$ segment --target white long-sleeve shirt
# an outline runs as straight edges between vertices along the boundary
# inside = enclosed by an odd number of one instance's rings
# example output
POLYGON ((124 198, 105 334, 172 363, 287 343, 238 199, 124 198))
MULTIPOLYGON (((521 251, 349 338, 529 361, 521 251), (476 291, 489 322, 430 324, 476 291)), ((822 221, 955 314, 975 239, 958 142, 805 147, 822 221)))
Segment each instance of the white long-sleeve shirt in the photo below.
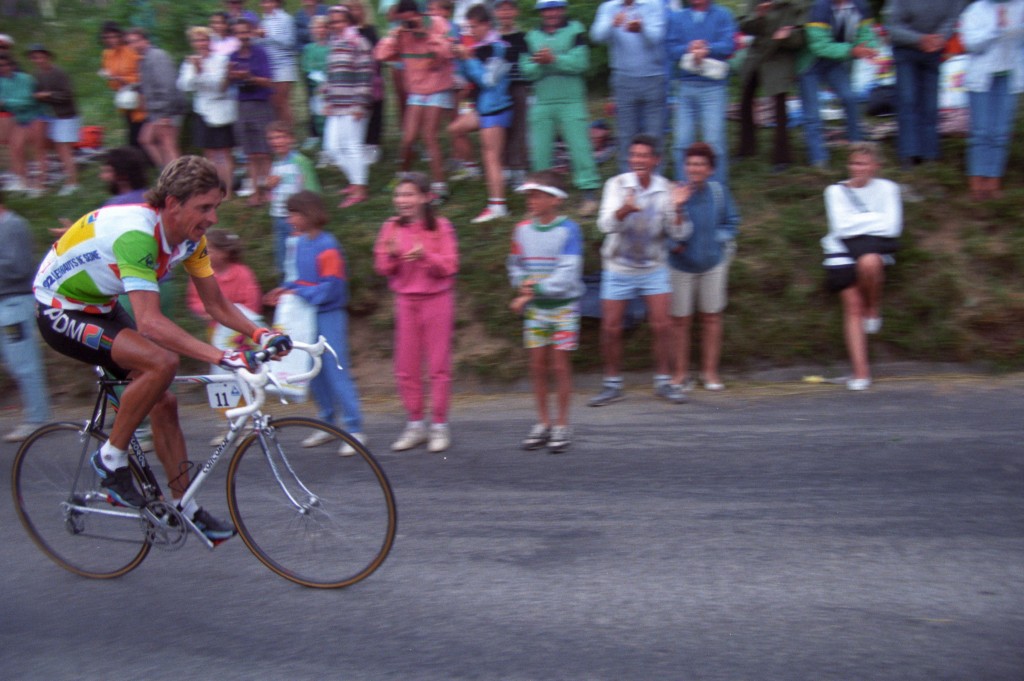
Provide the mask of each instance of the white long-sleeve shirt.
POLYGON ((899 185, 889 180, 876 178, 859 188, 834 184, 826 189, 824 195, 829 227, 828 234, 820 240, 825 254, 837 254, 848 253, 843 239, 865 235, 893 238, 900 236, 902 229, 902 205, 899 185), (856 201, 851 199, 848 190, 856 197, 856 201))

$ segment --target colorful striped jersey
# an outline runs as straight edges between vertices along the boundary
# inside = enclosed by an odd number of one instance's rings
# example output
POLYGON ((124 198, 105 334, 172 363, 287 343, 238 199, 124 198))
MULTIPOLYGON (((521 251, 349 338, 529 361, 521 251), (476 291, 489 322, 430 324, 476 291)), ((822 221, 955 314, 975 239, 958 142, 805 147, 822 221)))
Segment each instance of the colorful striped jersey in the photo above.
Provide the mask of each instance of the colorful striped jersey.
POLYGON ((97 314, 107 313, 113 308, 119 295, 131 291, 159 291, 158 280, 180 261, 190 275, 198 277, 212 276, 213 272, 207 252, 205 235, 197 243, 186 240, 174 247, 168 245, 160 213, 149 205, 135 205, 103 207, 82 217, 53 245, 40 266, 34 282, 35 298, 49 307, 81 310, 97 314))

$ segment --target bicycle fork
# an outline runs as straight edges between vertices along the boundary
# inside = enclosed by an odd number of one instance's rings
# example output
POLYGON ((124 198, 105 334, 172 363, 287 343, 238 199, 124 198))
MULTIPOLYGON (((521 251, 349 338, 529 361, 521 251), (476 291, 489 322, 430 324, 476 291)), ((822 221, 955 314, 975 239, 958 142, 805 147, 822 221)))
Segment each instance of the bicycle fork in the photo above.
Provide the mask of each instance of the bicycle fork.
POLYGON ((320 506, 321 501, 319 496, 312 492, 302 481, 291 465, 287 456, 278 443, 273 425, 269 422, 259 423, 256 431, 265 458, 277 483, 287 498, 290 504, 302 515, 307 515, 320 506), (294 485, 305 495, 305 502, 299 501, 289 488, 288 479, 294 481, 294 485))

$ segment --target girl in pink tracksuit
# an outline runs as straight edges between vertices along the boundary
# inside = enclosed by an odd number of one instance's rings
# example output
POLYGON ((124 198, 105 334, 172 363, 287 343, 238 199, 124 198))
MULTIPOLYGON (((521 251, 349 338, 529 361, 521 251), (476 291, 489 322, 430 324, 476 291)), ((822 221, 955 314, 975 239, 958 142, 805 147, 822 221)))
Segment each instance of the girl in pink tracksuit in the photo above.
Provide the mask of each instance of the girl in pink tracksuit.
POLYGON ((454 287, 458 264, 456 232, 448 220, 433 213, 429 180, 418 172, 403 176, 395 190, 393 200, 397 214, 383 224, 374 247, 375 270, 388 278, 389 287, 395 294, 394 370, 400 395, 408 415, 408 423, 403 433, 392 445, 393 451, 405 451, 427 442, 429 451, 436 453, 444 451, 450 446, 447 412, 450 400, 451 364, 451 348, 454 320, 454 287), (428 431, 424 421, 423 362, 427 363, 431 386, 432 424, 428 431))

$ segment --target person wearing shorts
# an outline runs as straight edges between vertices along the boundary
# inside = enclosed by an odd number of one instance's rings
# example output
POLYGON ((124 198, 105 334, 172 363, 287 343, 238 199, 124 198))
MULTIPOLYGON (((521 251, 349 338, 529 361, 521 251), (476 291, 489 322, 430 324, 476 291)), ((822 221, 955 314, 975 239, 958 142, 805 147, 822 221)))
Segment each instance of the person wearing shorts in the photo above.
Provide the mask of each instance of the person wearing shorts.
POLYGON ((458 59, 460 73, 473 87, 474 106, 450 124, 447 130, 453 138, 453 148, 470 176, 476 164, 471 158, 471 147, 467 134, 480 129, 481 150, 488 193, 488 203, 484 210, 470 222, 481 223, 507 216, 502 160, 507 129, 512 123, 513 102, 509 93, 511 65, 509 61, 509 47, 492 28, 493 22, 489 9, 482 5, 473 5, 465 15, 469 33, 475 44, 471 49, 459 44, 453 48, 458 59))
POLYGON ((44 46, 37 44, 29 48, 28 55, 35 67, 36 85, 35 98, 44 108, 48 139, 52 142, 60 160, 64 171, 64 186, 58 191, 58 196, 66 196, 78 191, 77 172, 73 152, 73 144, 78 142, 81 120, 78 115, 72 83, 67 73, 53 63, 53 54, 44 46))
POLYGON ((141 93, 147 116, 139 134, 139 141, 156 167, 162 168, 181 155, 178 138, 183 115, 187 106, 183 95, 177 89, 177 72, 172 57, 165 51, 152 45, 147 30, 136 27, 127 30, 127 42, 140 56, 139 73, 141 93))
POLYGON ((294 127, 294 118, 291 110, 290 97, 294 82, 298 80, 298 66, 296 45, 295 19, 283 9, 281 0, 261 0, 260 4, 263 14, 260 24, 255 32, 268 56, 271 68, 271 103, 274 113, 274 120, 284 121, 290 128, 294 127))
POLYGON ((719 374, 723 324, 722 313, 727 303, 727 285, 729 265, 735 250, 734 242, 740 218, 730 193, 724 185, 709 178, 715 173, 716 154, 709 144, 701 142, 690 145, 684 152, 687 183, 682 186, 682 208, 685 219, 693 226, 689 238, 676 241, 670 248, 669 263, 671 268, 672 298, 671 312, 675 351, 672 385, 687 391, 692 385, 689 375, 690 334, 695 308, 700 314, 702 332, 701 343, 701 378, 706 389, 716 391, 724 389, 719 374))
POLYGON ((240 43, 239 49, 231 55, 228 70, 228 81, 238 89, 238 117, 235 124, 235 140, 246 154, 248 175, 254 191, 247 203, 252 206, 262 205, 268 198, 267 179, 270 169, 270 158, 265 129, 274 119, 273 109, 270 102, 272 93, 270 64, 266 51, 259 45, 253 43, 253 24, 245 19, 240 19, 235 23, 234 32, 240 43))
MULTIPOLYGON (((176 374, 181 354, 231 370, 256 368, 253 352, 223 351, 188 334, 161 312, 158 279, 180 262, 188 273, 210 318, 285 355, 292 346, 289 337, 256 326, 225 297, 215 280, 206 247, 205 233, 217 220, 216 211, 224 195, 224 185, 211 161, 195 156, 184 156, 168 164, 143 204, 104 207, 84 215, 53 245, 38 269, 33 287, 37 308, 37 324, 44 340, 58 352, 92 365, 100 364, 116 376, 132 378, 124 389, 108 440, 92 455, 91 463, 108 495, 119 505, 139 508, 146 502, 133 483, 127 453, 134 432, 148 413, 151 418, 154 446, 167 475, 173 498, 180 499, 189 482, 187 453, 174 396, 168 390, 176 374), (135 320, 118 303, 118 295, 127 293, 135 320)), ((178 508, 213 542, 229 539, 235 531, 231 524, 216 519, 192 501, 178 508)))
POLYGON ((523 338, 530 357, 530 370, 539 419, 522 443, 523 449, 532 450, 547 446, 551 453, 561 453, 571 444, 571 433, 568 420, 572 386, 570 352, 577 349, 580 323, 579 300, 585 290, 582 278, 582 233, 578 224, 559 213, 566 195, 558 175, 549 170, 528 175, 526 183, 516 190, 525 194, 530 218, 518 224, 514 230, 507 265, 510 281, 518 293, 509 307, 524 318, 523 338), (557 414, 553 421, 548 406, 548 379, 550 373, 556 381, 557 414))
POLYGON ((621 372, 623 316, 631 299, 638 297, 644 298, 653 337, 655 367, 654 388, 656 396, 677 404, 687 401, 682 391, 670 384, 669 366, 670 352, 669 300, 671 291, 667 261, 666 238, 681 239, 688 237, 692 226, 681 215, 682 188, 673 186, 667 179, 654 173, 660 162, 660 143, 653 137, 641 134, 634 137, 629 147, 630 172, 613 177, 604 186, 597 225, 605 237, 602 248, 601 308, 602 312, 601 333, 604 374, 602 391, 587 403, 591 406, 602 406, 621 400, 624 396, 621 372))
POLYGON ((415 157, 420 155, 413 146, 417 139, 421 140, 429 157, 432 194, 439 201, 447 197, 448 189, 444 172, 444 156, 440 145, 439 130, 442 115, 453 108, 454 67, 452 57, 452 45, 448 37, 449 25, 442 17, 423 14, 416 0, 400 0, 390 14, 398 24, 374 47, 374 56, 379 62, 400 61, 403 65, 402 73, 407 106, 403 114, 400 171, 408 172, 415 157))
POLYGON ((850 179, 827 187, 824 196, 830 231, 821 241, 825 256, 824 263, 827 273, 826 284, 831 291, 839 294, 843 307, 843 332, 853 374, 847 383, 848 390, 859 391, 870 389, 871 383, 868 350, 868 335, 880 333, 882 326, 881 309, 886 267, 893 264, 903 226, 903 213, 900 186, 894 182, 878 177, 882 156, 877 144, 869 142, 858 142, 850 146, 847 165, 850 179))

